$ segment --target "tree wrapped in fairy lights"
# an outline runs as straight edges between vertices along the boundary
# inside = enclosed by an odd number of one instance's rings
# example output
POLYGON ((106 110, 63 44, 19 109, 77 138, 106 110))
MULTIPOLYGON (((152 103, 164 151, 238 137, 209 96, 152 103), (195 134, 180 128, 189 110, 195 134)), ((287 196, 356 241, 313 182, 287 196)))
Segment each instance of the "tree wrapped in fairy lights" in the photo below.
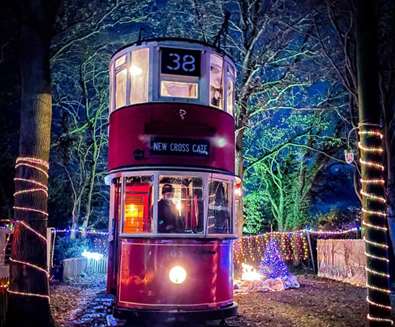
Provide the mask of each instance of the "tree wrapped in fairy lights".
POLYGON ((267 278, 275 279, 276 278, 286 279, 289 275, 288 268, 281 256, 279 250, 277 241, 273 237, 269 242, 265 250, 264 256, 260 264, 259 270, 261 274, 267 278))

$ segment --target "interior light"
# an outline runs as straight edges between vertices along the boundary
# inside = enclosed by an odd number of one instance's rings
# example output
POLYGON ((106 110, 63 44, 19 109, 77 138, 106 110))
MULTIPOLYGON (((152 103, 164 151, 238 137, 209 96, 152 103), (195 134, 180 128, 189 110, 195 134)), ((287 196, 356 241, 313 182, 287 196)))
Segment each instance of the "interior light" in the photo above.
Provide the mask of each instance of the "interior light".
POLYGON ((131 65, 130 69, 129 69, 132 76, 136 76, 141 75, 143 71, 142 70, 139 66, 133 65, 131 65))
POLYGON ((185 280, 187 276, 187 273, 185 269, 181 266, 175 266, 171 268, 169 272, 169 280, 175 284, 182 284, 185 280))

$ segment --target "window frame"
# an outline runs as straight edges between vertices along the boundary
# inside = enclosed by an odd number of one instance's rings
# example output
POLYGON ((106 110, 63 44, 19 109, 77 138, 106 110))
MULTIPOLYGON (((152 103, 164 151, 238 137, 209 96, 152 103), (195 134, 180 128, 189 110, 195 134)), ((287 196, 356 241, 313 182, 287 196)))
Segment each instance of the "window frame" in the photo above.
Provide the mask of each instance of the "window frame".
POLYGON ((233 239, 237 237, 235 231, 236 217, 234 216, 235 210, 234 184, 236 180, 236 176, 215 173, 196 171, 176 171, 162 170, 152 171, 147 170, 143 171, 134 171, 117 173, 109 177, 113 180, 119 177, 121 185, 121 204, 118 231, 119 238, 192 238, 211 239, 215 238, 226 239, 233 239), (203 232, 199 233, 158 233, 158 202, 160 198, 159 187, 160 178, 165 176, 194 177, 198 177, 202 179, 203 197, 203 232), (134 176, 153 176, 152 186, 153 188, 153 199, 154 203, 152 213, 153 217, 151 232, 137 233, 123 233, 125 209, 125 194, 126 178, 134 176), (230 183, 231 189, 231 222, 232 230, 227 233, 216 234, 212 233, 208 233, 208 191, 209 193, 208 182, 213 179, 230 183))

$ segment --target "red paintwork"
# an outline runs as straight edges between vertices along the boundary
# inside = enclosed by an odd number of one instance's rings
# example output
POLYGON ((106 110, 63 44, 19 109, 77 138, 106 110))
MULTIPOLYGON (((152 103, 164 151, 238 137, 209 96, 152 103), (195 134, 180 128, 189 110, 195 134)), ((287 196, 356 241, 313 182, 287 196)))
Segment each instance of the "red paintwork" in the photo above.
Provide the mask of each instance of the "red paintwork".
POLYGON ((234 118, 223 111, 204 106, 193 104, 161 103, 147 103, 123 108, 115 111, 110 115, 108 167, 110 171, 115 169, 136 166, 164 165, 173 166, 193 166, 224 170, 234 174, 235 151, 234 134, 234 118), (150 153, 150 140, 152 136, 206 140, 210 141, 210 154, 208 158, 203 157, 179 155, 159 155, 150 153), (144 158, 136 160, 133 153, 138 149, 144 150, 144 158), (215 141, 222 137, 223 145, 221 148, 215 141), (180 109, 185 110, 186 115, 180 115, 180 109))
POLYGON ((232 275, 231 240, 210 240, 176 239, 171 240, 157 239, 122 239, 120 246, 121 255, 117 295, 117 306, 121 308, 171 310, 176 308, 188 310, 193 309, 217 309, 233 302, 232 293, 233 286, 232 275), (183 284, 173 284, 169 279, 169 269, 176 265, 182 265, 187 271, 187 278, 183 284))

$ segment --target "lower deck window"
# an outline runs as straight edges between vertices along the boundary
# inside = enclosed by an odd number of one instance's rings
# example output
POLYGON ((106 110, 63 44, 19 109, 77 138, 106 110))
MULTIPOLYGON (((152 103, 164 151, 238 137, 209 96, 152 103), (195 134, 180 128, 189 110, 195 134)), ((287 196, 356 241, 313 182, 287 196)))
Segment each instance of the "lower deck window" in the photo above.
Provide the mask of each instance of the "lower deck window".
POLYGON ((158 233, 199 233, 203 232, 203 222, 204 218, 203 205, 203 184, 202 179, 198 177, 176 176, 160 176, 159 190, 160 198, 158 202, 158 233))
POLYGON ((151 232, 152 220, 152 176, 140 177, 130 177, 126 179, 124 201, 124 212, 123 233, 144 233, 151 232))
POLYGON ((209 182, 209 193, 208 216, 208 233, 216 234, 232 233, 231 222, 231 212, 232 214, 231 205, 231 187, 229 182, 213 180, 209 182))

